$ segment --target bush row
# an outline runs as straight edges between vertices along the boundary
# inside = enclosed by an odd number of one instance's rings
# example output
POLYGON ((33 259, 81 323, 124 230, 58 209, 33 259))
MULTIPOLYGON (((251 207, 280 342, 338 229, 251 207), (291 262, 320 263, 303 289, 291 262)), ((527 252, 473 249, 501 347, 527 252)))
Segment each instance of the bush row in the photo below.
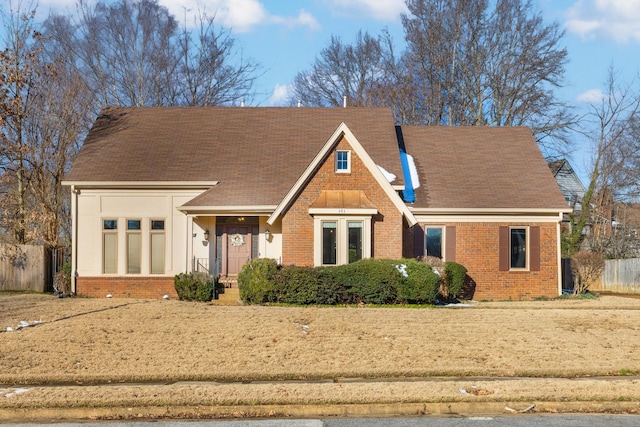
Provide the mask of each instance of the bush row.
POLYGON ((174 277, 174 285, 177 293, 180 300, 193 301, 199 301, 204 302, 213 300, 214 294, 214 289, 217 285, 217 280, 208 273, 200 272, 193 272, 189 273, 180 273, 174 277))
MULTIPOLYGON (((440 291, 442 283, 441 276, 426 263, 413 259, 391 260, 365 259, 350 264, 332 267, 279 266, 273 259, 255 259, 244 265, 238 277, 240 296, 245 303, 255 304, 268 303, 280 303, 304 305, 309 304, 321 304, 326 305, 363 303, 368 304, 406 304, 434 303, 443 296, 440 291)), ((447 298, 459 296, 463 286, 466 269, 457 263, 446 263, 444 271, 449 275, 445 281, 448 292, 447 298)))

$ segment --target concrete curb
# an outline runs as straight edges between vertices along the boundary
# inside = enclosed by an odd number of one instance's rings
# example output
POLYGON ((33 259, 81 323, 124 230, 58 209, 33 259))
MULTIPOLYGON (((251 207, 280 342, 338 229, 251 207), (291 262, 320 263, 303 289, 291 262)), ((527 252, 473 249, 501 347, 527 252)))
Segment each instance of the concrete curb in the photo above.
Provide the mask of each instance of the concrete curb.
POLYGON ((227 406, 151 406, 129 407, 54 408, 0 408, 0 422, 71 421, 129 419, 188 419, 245 418, 271 418, 362 417, 419 416, 457 416, 461 417, 476 416, 521 415, 536 413, 640 413, 640 402, 534 402, 535 407, 521 401, 489 402, 479 402, 398 403, 384 404, 290 405, 249 405, 227 406))

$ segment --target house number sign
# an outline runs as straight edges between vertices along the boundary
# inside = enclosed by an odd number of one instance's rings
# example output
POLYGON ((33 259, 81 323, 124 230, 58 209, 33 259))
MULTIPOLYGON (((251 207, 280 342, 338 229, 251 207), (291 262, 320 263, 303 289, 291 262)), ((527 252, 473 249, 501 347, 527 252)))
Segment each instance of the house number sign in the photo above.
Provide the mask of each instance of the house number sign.
POLYGON ((232 234, 230 237, 230 242, 232 246, 236 247, 241 246, 245 243, 243 235, 241 234, 235 233, 237 234, 232 234))

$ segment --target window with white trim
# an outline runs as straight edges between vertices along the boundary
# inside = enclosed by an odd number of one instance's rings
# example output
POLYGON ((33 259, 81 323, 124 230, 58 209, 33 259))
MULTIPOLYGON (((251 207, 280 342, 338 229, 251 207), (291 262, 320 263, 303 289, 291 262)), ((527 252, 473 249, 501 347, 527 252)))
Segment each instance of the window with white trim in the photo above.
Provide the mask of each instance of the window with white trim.
POLYGON ((322 265, 337 265, 337 221, 322 221, 322 265))
POLYGON ((363 245, 363 221, 347 221, 348 235, 348 264, 362 259, 363 245))
POLYGON ((141 274, 142 243, 141 220, 137 219, 127 219, 127 230, 126 234, 127 250, 127 274, 141 274))
POLYGON ((427 226, 425 229, 425 255, 428 256, 443 259, 443 227, 435 227, 427 226))
POLYGON ((336 173, 350 173, 351 169, 350 168, 350 159, 351 161, 350 151, 346 150, 337 150, 335 153, 335 169, 336 173))
POLYGON ((314 265, 340 265, 371 257, 371 217, 331 216, 315 216, 314 221, 315 234, 314 245, 314 265))
POLYGON ((516 272, 529 271, 540 271, 541 267, 541 245, 548 242, 541 242, 541 227, 537 225, 521 226, 508 226, 499 226, 499 271, 512 271, 516 272))
POLYGON ((528 252, 527 248, 528 240, 527 236, 528 232, 528 228, 518 228, 512 227, 509 231, 510 235, 509 237, 510 259, 510 269, 528 269, 528 252))
POLYGON ((103 234, 102 239, 103 243, 102 247, 103 251, 102 258, 102 270, 104 274, 117 274, 118 264, 118 229, 117 227, 118 223, 117 219, 103 219, 102 234, 103 234))
POLYGON ((152 219, 150 222, 150 274, 165 274, 165 220, 152 219))

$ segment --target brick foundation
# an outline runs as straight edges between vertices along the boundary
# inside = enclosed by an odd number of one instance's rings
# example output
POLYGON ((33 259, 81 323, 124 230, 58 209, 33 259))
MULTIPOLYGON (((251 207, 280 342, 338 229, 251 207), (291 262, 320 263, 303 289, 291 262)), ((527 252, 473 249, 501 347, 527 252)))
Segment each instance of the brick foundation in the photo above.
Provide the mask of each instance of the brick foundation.
POLYGON ((76 292, 78 296, 98 297, 103 298, 110 293, 115 298, 132 298, 161 299, 165 295, 169 295, 170 298, 177 298, 174 283, 174 278, 165 276, 140 276, 136 277, 124 276, 99 276, 95 277, 78 277, 76 284, 76 292))

